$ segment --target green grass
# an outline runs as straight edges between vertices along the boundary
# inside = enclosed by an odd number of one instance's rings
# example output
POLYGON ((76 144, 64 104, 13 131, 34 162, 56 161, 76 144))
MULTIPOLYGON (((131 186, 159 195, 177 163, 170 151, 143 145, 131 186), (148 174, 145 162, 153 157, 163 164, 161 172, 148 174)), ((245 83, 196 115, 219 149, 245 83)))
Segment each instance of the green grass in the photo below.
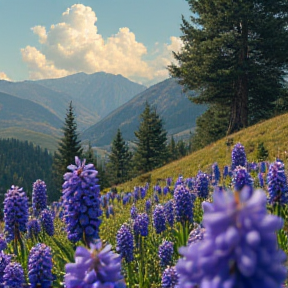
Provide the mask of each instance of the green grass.
POLYGON ((133 187, 137 185, 144 185, 151 174, 151 183, 152 185, 156 184, 157 180, 171 177, 175 180, 180 174, 184 177, 193 177, 197 175, 198 170, 208 171, 213 163, 213 162, 217 162, 222 172, 224 165, 230 165, 231 161, 231 151, 234 145, 239 142, 244 145, 248 161, 256 161, 257 147, 259 142, 263 142, 265 147, 269 152, 269 161, 273 161, 277 157, 283 160, 286 165, 288 161, 288 114, 284 114, 242 130, 239 132, 229 136, 229 138, 233 138, 233 145, 228 148, 226 144, 227 138, 224 138, 212 144, 181 159, 168 164, 160 168, 133 179, 126 183, 119 185, 119 190, 128 191, 133 190, 133 187))
POLYGON ((0 138, 6 139, 9 138, 13 138, 18 139, 22 141, 26 141, 26 140, 42 147, 43 148, 47 148, 52 154, 57 148, 57 139, 55 136, 51 136, 43 133, 33 131, 19 127, 11 127, 4 129, 0 129, 0 138))

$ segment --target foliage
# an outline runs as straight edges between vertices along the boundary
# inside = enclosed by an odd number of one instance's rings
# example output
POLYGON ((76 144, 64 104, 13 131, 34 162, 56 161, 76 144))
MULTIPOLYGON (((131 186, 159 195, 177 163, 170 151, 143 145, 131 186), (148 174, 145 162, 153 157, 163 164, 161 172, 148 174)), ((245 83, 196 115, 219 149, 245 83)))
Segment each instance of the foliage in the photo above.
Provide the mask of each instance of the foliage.
POLYGON ((64 126, 62 127, 63 135, 58 144, 58 151, 54 154, 53 165, 53 180, 56 186, 56 190, 51 197, 53 201, 58 200, 61 194, 60 193, 63 182, 63 176, 67 170, 68 165, 74 162, 75 156, 81 156, 83 151, 80 144, 81 140, 78 140, 77 128, 77 124, 75 119, 74 110, 72 105, 72 101, 71 101, 67 110, 64 126))
POLYGON ((110 181, 110 186, 117 185, 121 183, 125 182, 129 180, 131 176, 131 172, 132 164, 131 162, 132 158, 132 152, 129 151, 128 145, 123 138, 119 128, 115 137, 113 140, 111 147, 111 152, 109 156, 109 161, 106 166, 106 174, 110 181))
POLYGON ((164 130, 162 120, 156 111, 156 108, 151 108, 147 101, 146 105, 144 110, 140 117, 141 117, 142 121, 140 124, 139 130, 134 133, 137 138, 136 142, 137 146, 135 154, 135 165, 138 171, 147 172, 152 170, 163 165, 167 160, 168 152, 166 144, 167 140, 167 132, 164 130))
MULTIPOLYGON (((261 0, 228 1, 210 0, 199 1, 195 0, 188 0, 191 12, 190 22, 183 18, 181 29, 183 34, 181 38, 184 44, 183 48, 177 53, 173 53, 180 66, 172 63, 168 68, 172 76, 178 79, 180 84, 184 85, 186 90, 195 90, 199 92, 198 96, 190 97, 192 101, 199 104, 209 104, 209 109, 197 124, 197 128, 202 120, 202 127, 196 133, 201 133, 205 135, 206 144, 223 137, 225 132, 229 134, 250 125, 271 117, 275 114, 281 104, 280 99, 285 99, 286 91, 284 79, 288 62, 286 53, 288 46, 288 35, 287 31, 288 15, 288 7, 286 1, 280 0, 271 1, 261 0), (222 124, 216 120, 224 111, 222 124), (220 135, 215 132, 218 127, 221 131, 220 135), (203 130, 205 122, 210 124, 203 130)), ((197 141, 201 141, 201 137, 197 137, 197 141)))
POLYGON ((257 159, 259 162, 267 160, 268 156, 269 156, 269 152, 265 147, 263 142, 261 142, 258 144, 257 151, 257 159))

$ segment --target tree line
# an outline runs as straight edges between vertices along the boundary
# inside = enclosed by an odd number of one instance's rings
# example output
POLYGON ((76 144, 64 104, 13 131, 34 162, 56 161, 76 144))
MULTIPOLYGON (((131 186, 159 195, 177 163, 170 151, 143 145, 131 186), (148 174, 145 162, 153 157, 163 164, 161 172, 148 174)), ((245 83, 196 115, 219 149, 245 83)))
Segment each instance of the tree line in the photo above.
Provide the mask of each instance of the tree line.
POLYGON ((127 181, 134 177, 152 170, 172 161, 187 155, 191 150, 191 144, 187 143, 182 140, 176 142, 173 136, 168 140, 166 131, 163 126, 163 121, 158 114, 156 108, 146 103, 144 111, 140 116, 141 121, 138 131, 135 131, 136 140, 129 143, 124 140, 120 129, 119 128, 111 144, 111 149, 107 163, 101 163, 97 158, 90 144, 89 143, 88 148, 84 151, 79 139, 77 131, 77 125, 71 102, 67 111, 64 125, 62 129, 63 135, 59 143, 58 149, 54 156, 53 167, 53 180, 58 189, 55 190, 55 194, 49 196, 55 200, 59 199, 59 191, 63 182, 63 175, 67 170, 67 166, 74 162, 74 158, 76 155, 86 159, 86 163, 93 163, 98 171, 99 175, 99 183, 102 189, 114 186, 127 181))

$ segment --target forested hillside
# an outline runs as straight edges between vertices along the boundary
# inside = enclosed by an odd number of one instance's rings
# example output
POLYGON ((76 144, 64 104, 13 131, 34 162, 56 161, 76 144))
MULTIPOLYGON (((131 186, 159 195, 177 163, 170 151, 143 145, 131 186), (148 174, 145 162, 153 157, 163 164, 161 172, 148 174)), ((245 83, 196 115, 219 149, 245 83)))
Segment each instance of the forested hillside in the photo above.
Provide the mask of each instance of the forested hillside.
POLYGON ((15 185, 23 188, 28 195, 31 195, 32 185, 38 178, 46 182, 48 195, 53 190, 51 179, 51 175, 52 155, 48 153, 48 149, 42 150, 39 146, 35 146, 27 141, 23 142, 15 139, 0 139, 0 203, 3 203, 4 195, 11 185, 15 185))

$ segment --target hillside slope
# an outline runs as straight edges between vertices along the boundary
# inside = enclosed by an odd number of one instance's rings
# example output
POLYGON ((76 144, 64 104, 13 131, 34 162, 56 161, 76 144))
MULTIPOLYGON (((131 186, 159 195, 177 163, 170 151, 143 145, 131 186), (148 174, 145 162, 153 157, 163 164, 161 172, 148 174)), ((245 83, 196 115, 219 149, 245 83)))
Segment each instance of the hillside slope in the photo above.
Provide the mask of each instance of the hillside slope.
POLYGON ((144 109, 146 101, 157 108, 157 111, 164 121, 164 126, 168 133, 169 134, 174 134, 186 130, 191 130, 195 127, 196 119, 199 116, 206 110, 206 106, 193 104, 182 92, 182 87, 173 79, 168 79, 151 87, 137 95, 128 102, 111 113, 102 120, 86 130, 80 135, 83 140, 89 140, 93 146, 100 146, 109 145, 116 134, 118 128, 120 128, 125 140, 133 141, 135 138, 134 131, 138 130, 139 124, 139 117, 144 109))
MULTIPOLYGON (((217 162, 222 173, 224 165, 231 165, 231 150, 234 146, 227 147, 226 143, 227 139, 224 138, 216 142, 179 160, 175 161, 144 175, 138 177, 129 182, 119 185, 119 191, 122 187, 126 191, 132 191, 134 186, 140 185, 144 185, 148 178, 148 175, 151 174, 151 184, 154 185, 158 179, 164 179, 168 177, 173 177, 174 181, 180 174, 184 177, 193 177, 197 175, 198 170, 208 171, 213 163, 217 162)), ((268 120, 250 127, 242 130, 228 137, 233 140, 234 145, 239 142, 244 145, 248 161, 256 161, 257 146, 259 142, 264 142, 265 147, 269 152, 269 161, 274 161, 277 156, 282 160, 283 160, 287 168, 288 160, 288 113, 268 120)))

